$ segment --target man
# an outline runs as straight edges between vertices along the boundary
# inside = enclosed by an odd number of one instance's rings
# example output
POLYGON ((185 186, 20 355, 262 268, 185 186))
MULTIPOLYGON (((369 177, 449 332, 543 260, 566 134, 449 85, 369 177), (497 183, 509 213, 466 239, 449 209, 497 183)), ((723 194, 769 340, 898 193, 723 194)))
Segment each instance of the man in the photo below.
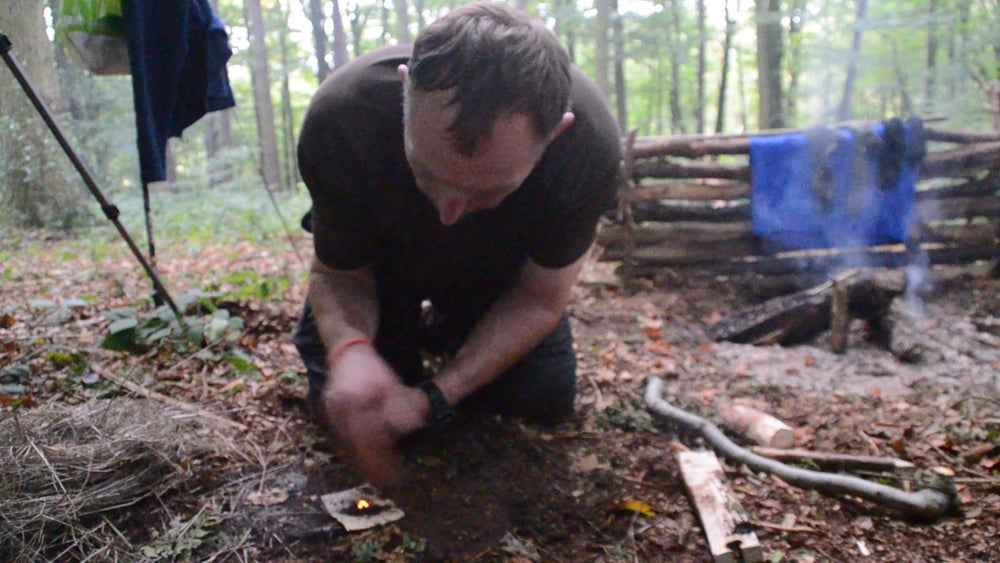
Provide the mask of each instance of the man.
POLYGON ((613 204, 621 157, 619 131, 595 85, 572 67, 556 36, 538 20, 494 2, 478 2, 458 8, 426 28, 412 47, 388 47, 364 55, 335 71, 315 94, 303 123, 298 152, 300 170, 313 200, 310 222, 315 248, 307 304, 294 338, 309 374, 311 400, 371 481, 389 483, 396 477, 394 447, 400 438, 421 428, 443 424, 458 403, 546 422, 572 414, 575 394, 575 357, 565 308, 600 215, 613 204), (423 362, 431 354, 445 360, 429 380, 423 362))

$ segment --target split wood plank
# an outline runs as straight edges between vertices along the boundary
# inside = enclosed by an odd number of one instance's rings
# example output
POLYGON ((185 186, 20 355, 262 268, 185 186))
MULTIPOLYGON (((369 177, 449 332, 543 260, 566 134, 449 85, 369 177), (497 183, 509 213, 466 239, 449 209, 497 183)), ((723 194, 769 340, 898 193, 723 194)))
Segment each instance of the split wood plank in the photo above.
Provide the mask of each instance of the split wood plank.
POLYGON ((701 521, 713 559, 717 563, 750 563, 763 561, 763 552, 751 525, 747 523, 742 507, 725 483, 724 471, 714 451, 681 451, 676 454, 683 480, 701 521))

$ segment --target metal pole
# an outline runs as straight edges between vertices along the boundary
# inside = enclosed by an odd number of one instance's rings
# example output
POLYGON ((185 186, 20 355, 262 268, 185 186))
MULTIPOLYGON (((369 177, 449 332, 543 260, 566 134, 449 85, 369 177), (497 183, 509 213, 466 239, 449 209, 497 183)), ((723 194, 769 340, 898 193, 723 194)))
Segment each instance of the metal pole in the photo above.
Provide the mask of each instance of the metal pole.
POLYGON ((100 204, 105 215, 115 226, 151 280, 157 293, 163 298, 175 315, 181 326, 185 326, 181 313, 154 270, 147 261, 138 247, 118 219, 120 213, 119 209, 105 198, 89 170, 68 142, 60 126, 56 121, 45 101, 41 99, 25 74, 20 64, 10 52, 12 44, 8 37, 0 31, 0 54, 22 88, 68 157, 83 179, 87 187, 100 204))

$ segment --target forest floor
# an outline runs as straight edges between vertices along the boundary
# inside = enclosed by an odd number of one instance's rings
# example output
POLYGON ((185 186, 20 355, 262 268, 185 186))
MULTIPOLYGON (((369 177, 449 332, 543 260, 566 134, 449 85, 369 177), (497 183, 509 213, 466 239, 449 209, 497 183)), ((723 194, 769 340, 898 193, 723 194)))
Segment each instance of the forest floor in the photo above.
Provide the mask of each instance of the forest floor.
MULTIPOLYGON (((863 322, 853 322, 846 353, 832 353, 825 335, 795 347, 759 346, 711 342, 705 330, 734 311, 762 301, 761 279, 663 273, 655 279, 623 282, 604 263, 589 264, 570 307, 579 356, 578 409, 573 419, 551 428, 464 412, 445 432, 408 441, 403 448, 408 486, 391 497, 405 517, 365 531, 346 532, 322 507, 320 496, 362 484, 332 441, 307 413, 302 368, 289 338, 306 288, 303 267, 291 251, 246 243, 188 251, 160 250, 159 271, 173 293, 216 292, 201 298, 214 306, 189 311, 205 329, 200 341, 149 331, 126 352, 101 347, 110 333, 127 334, 109 316, 132 318, 136 329, 151 328, 149 282, 132 259, 109 240, 102 250, 74 240, 40 240, 27 235, 0 248, 0 446, 15 443, 29 414, 97 404, 108 410, 153 390, 165 424, 177 424, 178 443, 162 449, 164 457, 202 443, 173 462, 174 484, 126 506, 59 520, 0 545, 0 560, 111 560, 334 561, 595 561, 608 562, 711 561, 708 544, 678 469, 677 451, 706 448, 704 441, 652 415, 643 401, 644 388, 653 375, 664 380, 664 400, 720 425, 735 442, 749 444, 720 423, 719 406, 730 400, 748 401, 794 427, 797 446, 825 452, 897 457, 915 463, 917 475, 879 474, 870 478, 896 487, 915 489, 920 472, 941 465, 954 471, 961 507, 934 522, 919 521, 856 497, 822 495, 724 461, 725 478, 759 540, 766 561, 988 561, 1000 552, 1000 282, 983 267, 934 269, 922 303, 928 334, 945 350, 933 359, 907 364, 867 339, 863 322), (200 413, 182 420, 183 405, 200 413), (208 412, 240 425, 218 422, 208 412)), ((44 493, 0 487, 0 495, 44 493)), ((0 513, 13 500, 0 498, 0 513)))

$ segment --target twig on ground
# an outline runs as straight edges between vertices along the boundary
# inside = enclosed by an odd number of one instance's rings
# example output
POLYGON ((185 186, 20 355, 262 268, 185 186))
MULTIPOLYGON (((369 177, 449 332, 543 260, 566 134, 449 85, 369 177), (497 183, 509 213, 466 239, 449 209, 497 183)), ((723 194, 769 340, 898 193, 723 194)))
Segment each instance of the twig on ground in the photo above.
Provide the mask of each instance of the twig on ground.
POLYGON ((115 383, 136 395, 149 399, 196 414, 203 418, 245 432, 249 429, 244 425, 185 402, 169 397, 148 389, 95 366, 91 366, 92 370, 103 378, 115 383))
POLYGON ((795 486, 819 491, 826 494, 853 495, 914 517, 932 520, 939 518, 958 505, 959 500, 953 481, 944 471, 937 473, 929 487, 915 492, 907 492, 852 476, 826 473, 795 468, 753 453, 739 446, 726 437, 719 428, 702 418, 672 406, 662 398, 663 381, 657 377, 651 377, 646 387, 645 402, 651 411, 691 431, 699 433, 716 451, 733 461, 744 464, 752 470, 774 475, 795 486))

